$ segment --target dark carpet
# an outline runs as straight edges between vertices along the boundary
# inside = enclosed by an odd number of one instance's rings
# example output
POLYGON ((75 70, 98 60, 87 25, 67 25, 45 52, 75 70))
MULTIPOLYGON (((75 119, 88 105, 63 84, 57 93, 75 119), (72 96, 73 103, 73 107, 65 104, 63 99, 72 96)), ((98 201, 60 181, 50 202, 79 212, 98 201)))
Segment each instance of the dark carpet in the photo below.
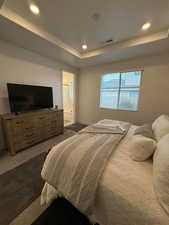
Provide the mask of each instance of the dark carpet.
POLYGON ((77 123, 75 124, 69 125, 64 128, 72 130, 76 132, 77 132, 86 127, 88 126, 83 124, 77 123))
POLYGON ((57 198, 42 215, 31 225, 91 225, 91 224, 88 219, 71 205, 68 201, 63 198, 57 198))
POLYGON ((9 171, 1 175, 0 176, 0 224, 3 225, 7 225, 18 215, 32 203, 40 194, 42 190, 44 183, 40 176, 42 167, 47 153, 43 153, 39 155, 12 170, 9 171))

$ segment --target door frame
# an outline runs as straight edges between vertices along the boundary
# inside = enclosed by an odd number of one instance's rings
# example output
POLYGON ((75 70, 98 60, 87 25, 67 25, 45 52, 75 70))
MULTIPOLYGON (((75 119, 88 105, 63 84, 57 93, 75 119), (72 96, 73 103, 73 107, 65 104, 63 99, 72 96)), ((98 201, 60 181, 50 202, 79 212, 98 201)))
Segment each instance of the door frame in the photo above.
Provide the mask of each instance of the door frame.
POLYGON ((74 99, 73 104, 72 113, 73 115, 72 120, 72 124, 76 123, 76 114, 77 116, 76 112, 77 106, 76 108, 77 102, 77 97, 76 99, 77 93, 77 82, 76 78, 77 80, 76 74, 69 72, 63 70, 62 72, 62 100, 63 110, 64 108, 64 102, 63 104, 64 99, 63 98, 64 98, 63 93, 63 84, 64 86, 63 81, 64 73, 70 74, 74 76, 72 76, 73 78, 72 82, 73 90, 73 101, 74 99))

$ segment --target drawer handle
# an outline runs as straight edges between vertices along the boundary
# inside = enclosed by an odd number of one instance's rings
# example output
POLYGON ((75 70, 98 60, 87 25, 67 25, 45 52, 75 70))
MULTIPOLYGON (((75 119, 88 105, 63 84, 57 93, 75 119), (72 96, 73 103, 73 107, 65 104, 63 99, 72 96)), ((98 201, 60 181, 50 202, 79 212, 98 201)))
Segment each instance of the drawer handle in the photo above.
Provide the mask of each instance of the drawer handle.
POLYGON ((45 119, 45 117, 39 117, 39 119, 45 119))
POLYGON ((25 137, 32 137, 34 134, 33 133, 29 135, 25 135, 25 137))
POLYGON ((25 130, 31 130, 35 127, 26 127, 25 130))
POLYGON ((16 124, 22 124, 24 122, 22 121, 18 121, 20 122, 16 122, 16 124))

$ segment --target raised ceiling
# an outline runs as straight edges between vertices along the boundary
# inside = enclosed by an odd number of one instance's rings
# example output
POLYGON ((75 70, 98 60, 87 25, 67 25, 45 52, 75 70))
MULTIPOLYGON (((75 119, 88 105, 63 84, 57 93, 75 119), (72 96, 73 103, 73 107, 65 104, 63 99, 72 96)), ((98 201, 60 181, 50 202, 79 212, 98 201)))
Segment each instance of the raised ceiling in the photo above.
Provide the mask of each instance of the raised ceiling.
MULTIPOLYGON (((82 66, 90 64, 94 64, 111 61, 115 61, 134 56, 152 54, 169 50, 168 32, 169 24, 169 0, 162 0, 158 1, 150 0, 117 0, 91 0, 50 0, 46 1, 42 0, 6 0, 1 10, 1 15, 24 29, 28 36, 28 31, 38 36, 46 41, 46 45, 53 44, 51 56, 54 60, 56 54, 59 46, 66 56, 67 63, 77 66, 82 66), (29 11, 29 3, 34 2, 40 9, 40 14, 36 16, 29 11), (149 20, 152 24, 151 28, 147 31, 142 31, 140 26, 149 20), (88 50, 84 52, 81 47, 84 41, 88 46, 88 50), (109 39, 115 40, 112 44, 105 46, 104 42, 109 39)), ((46 50, 48 58, 50 56, 50 52, 45 45, 39 47, 46 49, 39 50, 35 43, 34 50, 38 52, 42 51, 44 56, 46 50)), ((1 32, 5 39, 9 39, 12 34, 7 38, 8 34, 3 28, 1 32)), ((16 34, 14 39, 17 39, 17 32, 16 34)), ((28 39, 26 43, 30 43, 28 39)))

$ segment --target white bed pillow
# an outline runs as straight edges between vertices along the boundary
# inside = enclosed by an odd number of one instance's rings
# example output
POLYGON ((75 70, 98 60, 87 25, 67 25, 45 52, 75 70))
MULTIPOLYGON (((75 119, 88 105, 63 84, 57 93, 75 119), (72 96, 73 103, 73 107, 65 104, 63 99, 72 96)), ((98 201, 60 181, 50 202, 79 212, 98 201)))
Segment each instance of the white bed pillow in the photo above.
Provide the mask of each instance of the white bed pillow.
POLYGON ((153 140, 153 139, 140 135, 133 135, 133 136, 130 141, 130 149, 131 153, 130 154, 131 158, 135 161, 144 161, 151 157, 153 154, 156 148, 156 141, 153 140))
POLYGON ((152 125, 150 124, 145 124, 141 126, 140 126, 137 128, 136 129, 134 133, 134 135, 140 135, 150 138, 154 139, 154 133, 153 135, 152 125))
POLYGON ((157 150, 154 155, 153 169, 153 173, 154 189, 160 204, 165 209, 168 214, 169 212, 169 134, 168 134, 162 138, 161 139, 158 143, 157 146, 157 150))
POLYGON ((153 122, 152 127, 156 140, 158 141, 164 136, 169 133, 169 116, 165 115, 162 115, 160 116, 153 122))

